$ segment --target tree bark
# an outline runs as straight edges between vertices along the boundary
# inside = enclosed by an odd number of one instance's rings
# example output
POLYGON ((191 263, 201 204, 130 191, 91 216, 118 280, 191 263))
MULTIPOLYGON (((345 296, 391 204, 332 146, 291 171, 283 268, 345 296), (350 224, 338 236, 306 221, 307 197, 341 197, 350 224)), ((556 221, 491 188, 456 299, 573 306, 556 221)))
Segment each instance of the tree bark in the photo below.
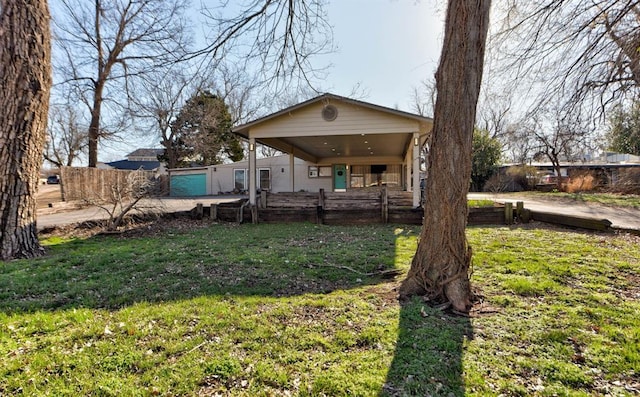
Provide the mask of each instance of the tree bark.
POLYGON ((437 96, 434 115, 434 127, 429 141, 428 174, 425 184, 425 197, 424 220, 420 240, 409 273, 400 288, 400 299, 405 299, 413 295, 425 295, 436 302, 450 302, 454 310, 468 312, 472 304, 472 295, 469 277, 471 249, 467 242, 465 231, 468 211, 467 200, 471 173, 472 143, 477 101, 480 89, 489 16, 490 0, 449 0, 445 26, 444 42, 439 66, 436 75, 437 96))
POLYGON ((51 76, 50 16, 46 0, 4 0, 0 9, 0 76, 3 86, 0 92, 0 183, 0 260, 40 256, 44 251, 38 242, 36 223, 36 197, 45 141, 51 76))

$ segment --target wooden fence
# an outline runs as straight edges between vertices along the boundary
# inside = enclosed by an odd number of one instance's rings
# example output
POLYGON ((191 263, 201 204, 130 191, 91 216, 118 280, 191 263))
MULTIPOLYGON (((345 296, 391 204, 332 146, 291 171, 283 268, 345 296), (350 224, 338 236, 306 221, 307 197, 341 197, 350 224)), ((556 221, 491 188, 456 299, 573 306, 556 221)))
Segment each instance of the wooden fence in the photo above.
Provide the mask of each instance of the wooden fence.
POLYGON ((67 201, 81 200, 82 201, 91 201, 104 200, 110 197, 113 193, 113 189, 122 186, 130 184, 134 181, 153 178, 155 172, 138 170, 134 171, 126 170, 107 170, 94 168, 78 167, 61 167, 60 173, 62 200, 67 201))

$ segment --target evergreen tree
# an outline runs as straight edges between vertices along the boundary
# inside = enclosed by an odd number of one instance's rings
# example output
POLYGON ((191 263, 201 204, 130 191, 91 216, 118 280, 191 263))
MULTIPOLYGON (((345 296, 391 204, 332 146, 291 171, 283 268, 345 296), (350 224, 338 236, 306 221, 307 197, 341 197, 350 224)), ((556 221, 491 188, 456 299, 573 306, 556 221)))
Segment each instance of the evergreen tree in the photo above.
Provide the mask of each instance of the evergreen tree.
POLYGON ((197 93, 188 100, 171 125, 173 132, 174 140, 165 144, 166 152, 172 151, 176 160, 176 166, 187 166, 195 164, 201 166, 220 164, 226 159, 237 161, 244 159, 244 152, 239 138, 231 132, 232 120, 228 107, 220 97, 209 92, 203 91, 197 93))
POLYGON ((491 138, 488 131, 476 129, 473 134, 472 151, 472 163, 471 182, 473 191, 481 191, 486 181, 495 173, 501 154, 501 146, 499 141, 495 138, 491 138))
POLYGON ((607 137, 607 142, 609 150, 621 153, 626 153, 636 155, 640 155, 640 103, 636 102, 629 108, 619 107, 614 110, 610 120, 610 125, 607 137))

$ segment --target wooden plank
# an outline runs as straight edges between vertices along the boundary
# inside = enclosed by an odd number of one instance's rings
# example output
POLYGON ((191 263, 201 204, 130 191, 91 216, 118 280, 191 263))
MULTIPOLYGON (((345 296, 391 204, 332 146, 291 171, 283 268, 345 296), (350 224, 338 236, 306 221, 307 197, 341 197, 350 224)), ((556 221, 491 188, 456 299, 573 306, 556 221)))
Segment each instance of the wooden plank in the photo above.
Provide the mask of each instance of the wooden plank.
POLYGON ((612 224, 609 220, 574 216, 536 211, 531 211, 531 215, 532 219, 543 222, 584 229, 592 230, 605 231, 610 229, 612 224))
POLYGON ((381 206, 379 202, 351 202, 337 203, 333 202, 331 203, 327 202, 325 206, 325 210, 352 210, 357 211, 364 210, 377 211, 381 211, 381 206))
POLYGON ((324 215, 324 220, 327 225, 346 225, 369 224, 373 224, 380 223, 380 219, 379 212, 375 212, 364 210, 335 211, 327 210, 324 215))
POLYGON ((423 219, 424 211, 421 209, 411 208, 395 209, 389 208, 389 223, 420 225, 423 223, 423 219))
POLYGON ((379 200, 380 196, 380 191, 372 192, 348 191, 350 192, 326 192, 325 195, 326 195, 325 199, 328 200, 379 200))
POLYGON ((493 225, 505 224, 505 212, 503 208, 485 207, 480 208, 469 208, 467 223, 469 225, 486 225, 495 224, 493 225))
POLYGON ((508 202, 504 204, 505 224, 509 225, 513 224, 513 219, 514 221, 513 214, 513 203, 508 202))
POLYGON ((217 220, 217 204, 211 204, 210 209, 210 219, 215 220, 213 221, 217 220))
POLYGON ((263 190, 260 194, 260 207, 262 208, 266 208, 267 206, 267 200, 268 192, 264 191, 263 190))
POLYGON ((381 189, 381 211, 382 223, 387 225, 388 221, 388 204, 389 206, 388 199, 388 193, 386 188, 381 189))
POLYGON ((258 219, 259 223, 275 223, 298 222, 317 222, 317 216, 316 209, 293 210, 281 209, 274 209, 269 208, 258 211, 258 219))

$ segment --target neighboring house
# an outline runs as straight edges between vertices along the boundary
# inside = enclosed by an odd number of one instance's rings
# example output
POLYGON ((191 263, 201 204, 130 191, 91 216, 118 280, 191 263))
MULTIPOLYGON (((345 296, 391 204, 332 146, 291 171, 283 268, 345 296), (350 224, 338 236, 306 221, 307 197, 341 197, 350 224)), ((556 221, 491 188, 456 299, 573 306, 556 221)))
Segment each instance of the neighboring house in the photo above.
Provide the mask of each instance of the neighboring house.
POLYGON ((212 195, 229 192, 248 192, 250 203, 256 205, 256 195, 259 190, 268 190, 273 192, 312 191, 345 191, 366 188, 373 186, 386 186, 413 192, 414 205, 418 206, 420 202, 420 152, 432 127, 433 119, 332 94, 325 94, 248 123, 234 128, 233 132, 249 141, 249 159, 238 163, 191 168, 169 170, 172 196, 212 195), (286 155, 259 159, 255 155, 257 143, 273 147, 286 155))
MULTIPOLYGON (((566 178, 570 178, 576 174, 588 171, 595 175, 599 176, 600 180, 607 185, 616 183, 622 174, 629 170, 640 170, 640 156, 610 152, 605 152, 597 156, 590 156, 582 161, 560 161, 560 167, 561 177, 566 178)), ((556 183, 557 178, 556 171, 550 162, 532 162, 527 165, 538 170, 541 176, 541 183, 556 183)), ((513 166, 517 166, 520 164, 505 164, 500 167, 503 171, 513 166)))
POLYGON ((102 164, 99 168, 109 169, 132 170, 137 170, 154 171, 157 175, 166 174, 166 169, 163 163, 158 160, 158 156, 164 154, 164 149, 156 149, 140 148, 126 155, 126 159, 102 164))

